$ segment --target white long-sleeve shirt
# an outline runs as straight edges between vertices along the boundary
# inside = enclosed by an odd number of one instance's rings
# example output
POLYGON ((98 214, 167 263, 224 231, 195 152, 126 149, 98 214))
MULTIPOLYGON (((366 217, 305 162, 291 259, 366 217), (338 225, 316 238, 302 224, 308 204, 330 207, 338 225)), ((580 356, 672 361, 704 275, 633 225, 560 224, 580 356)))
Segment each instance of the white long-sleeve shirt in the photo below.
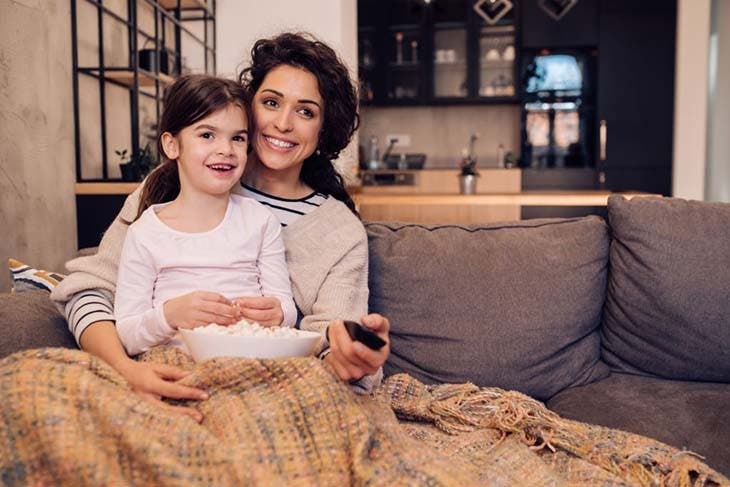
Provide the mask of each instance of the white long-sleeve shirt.
POLYGON ((131 225, 124 242, 119 268, 114 307, 117 331, 128 353, 133 356, 161 343, 181 347, 177 332, 166 321, 162 305, 168 300, 198 290, 217 292, 230 299, 248 296, 272 296, 280 300, 284 316, 282 326, 295 326, 297 315, 285 259, 285 250, 279 221, 270 211, 254 200, 237 195, 231 195, 225 216, 217 227, 207 232, 189 233, 174 230, 160 220, 156 213, 167 204, 154 205, 146 210, 138 220, 131 225))

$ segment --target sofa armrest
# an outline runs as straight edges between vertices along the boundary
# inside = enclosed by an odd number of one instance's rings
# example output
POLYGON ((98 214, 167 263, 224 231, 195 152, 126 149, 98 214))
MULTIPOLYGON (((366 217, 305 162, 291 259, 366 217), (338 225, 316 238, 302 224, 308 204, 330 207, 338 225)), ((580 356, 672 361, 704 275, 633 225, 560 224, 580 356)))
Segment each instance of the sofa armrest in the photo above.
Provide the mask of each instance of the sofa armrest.
POLYGON ((0 293, 0 358, 25 349, 48 347, 56 347, 77 348, 76 342, 69 331, 65 320, 51 301, 48 291, 38 291, 11 293, 0 293))

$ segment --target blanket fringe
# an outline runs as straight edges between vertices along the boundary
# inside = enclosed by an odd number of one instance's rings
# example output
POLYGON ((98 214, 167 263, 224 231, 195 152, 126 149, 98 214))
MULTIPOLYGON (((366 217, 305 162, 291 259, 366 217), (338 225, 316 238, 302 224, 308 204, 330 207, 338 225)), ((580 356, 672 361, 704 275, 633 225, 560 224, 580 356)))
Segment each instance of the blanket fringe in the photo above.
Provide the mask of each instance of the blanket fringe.
POLYGON ((458 434, 486 428, 495 428, 505 433, 512 433, 534 451, 561 450, 588 461, 634 484, 644 486, 695 487, 730 485, 727 479, 709 468, 690 452, 679 451, 667 445, 645 439, 640 436, 562 418, 534 399, 516 391, 507 391, 499 388, 479 387, 473 384, 444 384, 427 386, 404 373, 388 377, 382 393, 386 394, 396 414, 405 419, 429 420, 445 433, 458 434))

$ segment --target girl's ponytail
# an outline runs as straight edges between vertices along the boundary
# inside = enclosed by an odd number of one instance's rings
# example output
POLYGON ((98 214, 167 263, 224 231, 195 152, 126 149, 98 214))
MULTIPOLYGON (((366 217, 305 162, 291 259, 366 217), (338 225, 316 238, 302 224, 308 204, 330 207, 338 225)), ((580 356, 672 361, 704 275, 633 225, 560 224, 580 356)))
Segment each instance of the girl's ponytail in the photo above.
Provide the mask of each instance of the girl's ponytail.
POLYGON ((155 204, 171 201, 177 197, 180 191, 180 183, 177 162, 165 158, 163 163, 149 174, 145 181, 140 197, 140 201, 137 214, 132 222, 126 222, 130 224, 137 220, 146 209, 155 204))

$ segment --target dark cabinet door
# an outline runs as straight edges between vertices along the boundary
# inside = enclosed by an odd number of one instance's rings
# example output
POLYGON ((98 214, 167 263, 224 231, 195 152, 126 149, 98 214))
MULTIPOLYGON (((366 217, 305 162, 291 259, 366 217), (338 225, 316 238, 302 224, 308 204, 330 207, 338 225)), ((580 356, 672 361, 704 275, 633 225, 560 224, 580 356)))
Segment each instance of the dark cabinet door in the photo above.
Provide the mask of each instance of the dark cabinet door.
POLYGON ((623 0, 603 0, 599 20, 598 93, 597 101, 598 129, 598 146, 597 163, 599 186, 614 190, 640 190, 671 194, 672 141, 673 125, 675 52, 676 2, 672 0, 634 2, 623 0))
POLYGON ((597 28, 598 22, 598 0, 575 0, 571 1, 549 0, 524 0, 520 2, 522 14, 521 29, 522 48, 558 48, 588 46, 595 46, 598 42, 597 28), (558 19, 554 18, 564 10, 568 10, 558 19))

